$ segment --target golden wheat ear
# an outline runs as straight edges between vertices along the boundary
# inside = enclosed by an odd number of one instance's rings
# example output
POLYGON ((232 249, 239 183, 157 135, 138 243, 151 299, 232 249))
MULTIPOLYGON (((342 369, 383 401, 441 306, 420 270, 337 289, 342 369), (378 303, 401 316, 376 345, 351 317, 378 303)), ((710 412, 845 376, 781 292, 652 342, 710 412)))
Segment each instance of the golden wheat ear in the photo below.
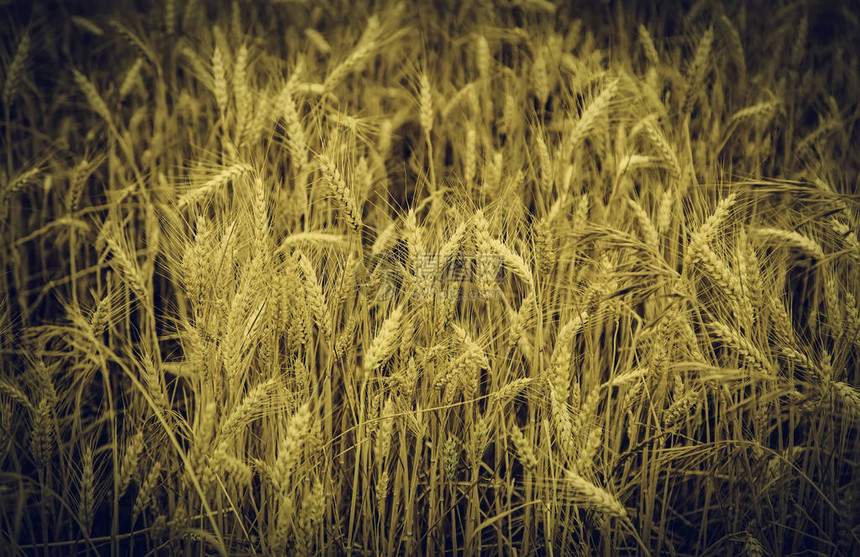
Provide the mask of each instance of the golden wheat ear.
POLYGON ((15 554, 376 555, 784 555, 802 548, 815 555, 859 555, 860 434, 860 207, 857 191, 860 22, 848 2, 673 2, 663 11, 627 2, 578 3, 543 0, 456 2, 310 2, 306 0, 35 2, 0 0, 0 104, 0 545, 15 554))

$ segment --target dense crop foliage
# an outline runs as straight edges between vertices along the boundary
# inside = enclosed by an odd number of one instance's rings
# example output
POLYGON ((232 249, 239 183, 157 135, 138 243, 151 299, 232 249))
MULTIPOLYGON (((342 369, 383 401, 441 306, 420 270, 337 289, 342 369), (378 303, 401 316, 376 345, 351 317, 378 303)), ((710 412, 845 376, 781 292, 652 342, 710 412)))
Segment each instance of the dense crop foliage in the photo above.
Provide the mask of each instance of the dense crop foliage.
POLYGON ((108 2, 6 1, 0 10, 2 87, 0 193, 0 548, 12 555, 120 554, 607 555, 856 555, 860 550, 860 277, 858 17, 847 2, 551 2, 546 0, 405 2, 149 0, 108 2))

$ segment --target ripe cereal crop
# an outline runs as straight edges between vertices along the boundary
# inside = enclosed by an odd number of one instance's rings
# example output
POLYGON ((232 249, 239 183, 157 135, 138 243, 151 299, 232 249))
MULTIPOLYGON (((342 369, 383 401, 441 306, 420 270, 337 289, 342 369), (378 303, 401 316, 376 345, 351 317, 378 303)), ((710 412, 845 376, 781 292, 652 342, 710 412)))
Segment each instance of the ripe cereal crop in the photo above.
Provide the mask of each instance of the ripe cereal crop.
POLYGON ((235 0, 4 1, 0 5, 0 553, 4 555, 860 555, 860 178, 860 14, 850 2, 668 2, 235 0))

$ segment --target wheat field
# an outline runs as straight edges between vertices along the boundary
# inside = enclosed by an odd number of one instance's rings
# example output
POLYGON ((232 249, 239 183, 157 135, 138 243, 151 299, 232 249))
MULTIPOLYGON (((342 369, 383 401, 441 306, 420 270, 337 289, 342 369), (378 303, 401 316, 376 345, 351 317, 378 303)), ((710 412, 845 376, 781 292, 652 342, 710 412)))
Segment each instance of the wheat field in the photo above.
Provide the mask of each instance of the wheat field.
POLYGON ((835 555, 860 555, 860 195, 860 10, 850 2, 558 1, 126 0, 114 2, 5 0, 0 7, 1 122, 0 175, 0 552, 4 555, 835 555))

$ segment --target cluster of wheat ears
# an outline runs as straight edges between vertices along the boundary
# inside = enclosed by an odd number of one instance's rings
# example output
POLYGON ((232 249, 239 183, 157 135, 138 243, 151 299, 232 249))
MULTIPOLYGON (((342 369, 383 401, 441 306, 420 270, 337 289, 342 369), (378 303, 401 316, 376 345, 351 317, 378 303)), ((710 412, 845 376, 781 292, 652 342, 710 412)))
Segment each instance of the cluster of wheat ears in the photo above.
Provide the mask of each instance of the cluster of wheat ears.
POLYGON ((0 546, 9 555, 123 554, 602 555, 856 555, 860 548, 860 272, 858 19, 850 10, 811 3, 558 2, 527 0, 409 2, 324 0, 53 2, 7 2, 3 9, 0 210, 0 546))

